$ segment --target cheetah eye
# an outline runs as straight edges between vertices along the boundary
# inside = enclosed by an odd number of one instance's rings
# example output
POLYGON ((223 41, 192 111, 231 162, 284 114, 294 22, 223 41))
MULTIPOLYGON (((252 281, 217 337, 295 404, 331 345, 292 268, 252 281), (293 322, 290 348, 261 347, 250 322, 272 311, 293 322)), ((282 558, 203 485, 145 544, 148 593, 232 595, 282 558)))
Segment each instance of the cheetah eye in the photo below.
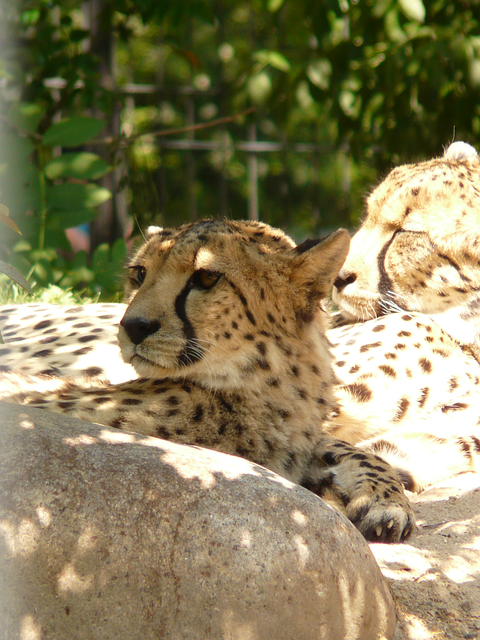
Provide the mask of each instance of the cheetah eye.
POLYGON ((136 284, 140 285, 144 282, 146 275, 146 268, 142 266, 131 266, 130 268, 129 266, 130 272, 130 277, 134 280, 136 284))
POLYGON ((222 274, 204 269, 199 269, 193 274, 192 279, 194 284, 199 287, 205 289, 211 289, 218 281, 221 277, 222 274))

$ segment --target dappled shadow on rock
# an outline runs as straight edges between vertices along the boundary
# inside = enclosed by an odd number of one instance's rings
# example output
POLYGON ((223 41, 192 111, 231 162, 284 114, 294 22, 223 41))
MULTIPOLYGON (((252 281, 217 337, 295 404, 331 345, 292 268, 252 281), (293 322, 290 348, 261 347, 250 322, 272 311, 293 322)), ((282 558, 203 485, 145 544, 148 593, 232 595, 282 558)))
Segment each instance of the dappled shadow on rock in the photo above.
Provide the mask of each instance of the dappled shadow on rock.
POLYGON ((400 623, 395 636, 395 640, 451 640, 480 637, 480 474, 466 474, 434 487, 417 496, 412 496, 419 525, 419 530, 406 545, 371 545, 372 550, 389 582, 395 602, 400 623))
POLYGON ((67 417, 13 405, 2 405, 0 437, 0 612, 5 640, 21 637, 36 640, 64 638, 88 639, 137 638, 264 640, 319 640, 392 638, 394 624, 393 607, 389 592, 365 541, 351 523, 312 493, 240 458, 109 429, 67 417))

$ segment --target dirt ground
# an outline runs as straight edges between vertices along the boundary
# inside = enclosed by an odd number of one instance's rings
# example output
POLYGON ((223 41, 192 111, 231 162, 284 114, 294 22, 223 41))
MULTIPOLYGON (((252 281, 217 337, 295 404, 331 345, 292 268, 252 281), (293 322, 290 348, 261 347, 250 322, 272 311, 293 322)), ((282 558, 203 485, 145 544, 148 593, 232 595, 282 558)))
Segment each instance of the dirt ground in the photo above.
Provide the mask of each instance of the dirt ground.
POLYGON ((438 485, 419 495, 410 495, 415 508, 419 530, 407 543, 394 545, 372 544, 371 548, 389 584, 396 604, 398 624, 394 640, 444 640, 471 639, 480 640, 480 474, 466 474, 438 485))

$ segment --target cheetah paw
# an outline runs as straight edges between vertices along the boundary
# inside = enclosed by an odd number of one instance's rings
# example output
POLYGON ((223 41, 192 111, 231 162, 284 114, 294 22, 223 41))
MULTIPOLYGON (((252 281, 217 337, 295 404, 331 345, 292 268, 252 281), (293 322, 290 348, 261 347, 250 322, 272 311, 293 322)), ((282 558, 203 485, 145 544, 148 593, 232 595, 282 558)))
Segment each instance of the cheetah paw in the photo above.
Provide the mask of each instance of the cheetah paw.
POLYGON ((351 500, 347 506, 347 515, 367 540, 374 542, 400 542, 406 540, 416 529, 414 512, 407 497, 403 493, 396 495, 394 500, 383 500, 377 495, 368 498, 360 496, 351 500))

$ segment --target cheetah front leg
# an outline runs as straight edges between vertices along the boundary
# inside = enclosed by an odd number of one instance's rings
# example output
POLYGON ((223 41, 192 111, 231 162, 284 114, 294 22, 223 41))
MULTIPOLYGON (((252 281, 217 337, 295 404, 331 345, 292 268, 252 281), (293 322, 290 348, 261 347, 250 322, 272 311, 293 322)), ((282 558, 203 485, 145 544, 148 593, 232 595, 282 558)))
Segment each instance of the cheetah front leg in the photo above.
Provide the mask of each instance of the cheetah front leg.
POLYGON ((390 465, 374 454, 361 451, 349 444, 326 435, 319 441, 311 458, 307 473, 300 484, 331 502, 351 520, 367 540, 381 542, 396 542, 407 539, 415 528, 415 518, 412 508, 394 469, 390 465))

